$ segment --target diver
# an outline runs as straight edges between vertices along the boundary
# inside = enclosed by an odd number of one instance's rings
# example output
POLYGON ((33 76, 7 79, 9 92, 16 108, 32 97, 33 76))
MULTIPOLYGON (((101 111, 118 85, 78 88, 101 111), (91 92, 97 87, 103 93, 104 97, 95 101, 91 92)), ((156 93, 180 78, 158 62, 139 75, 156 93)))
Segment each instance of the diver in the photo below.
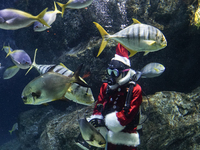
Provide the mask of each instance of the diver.
POLYGON ((93 115, 86 119, 103 135, 107 142, 106 147, 107 150, 137 150, 137 146, 141 143, 140 142, 139 134, 137 130, 137 126, 139 123, 140 113, 139 109, 142 102, 142 90, 139 84, 134 81, 134 77, 136 74, 136 72, 130 68, 131 64, 128 56, 128 52, 126 48, 125 48, 119 43, 116 48, 116 52, 115 56, 111 60, 110 64, 109 64, 107 69, 107 73, 109 77, 106 82, 103 83, 100 89, 100 92, 98 96, 98 99, 94 108, 93 115))

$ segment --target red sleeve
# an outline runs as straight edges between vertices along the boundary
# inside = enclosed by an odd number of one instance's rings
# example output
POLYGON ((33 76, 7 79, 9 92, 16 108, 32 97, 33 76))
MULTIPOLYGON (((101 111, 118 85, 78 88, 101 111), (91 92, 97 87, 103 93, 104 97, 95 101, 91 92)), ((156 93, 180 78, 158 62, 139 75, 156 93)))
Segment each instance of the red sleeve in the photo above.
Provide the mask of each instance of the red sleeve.
POLYGON ((116 113, 118 120, 122 126, 126 126, 127 124, 131 122, 138 112, 139 110, 139 106, 141 105, 142 101, 142 90, 140 86, 140 85, 137 84, 134 88, 132 93, 133 93, 132 99, 130 103, 130 107, 129 112, 127 116, 125 115, 124 110, 121 111, 116 113))
POLYGON ((104 105, 105 99, 104 99, 106 92, 107 87, 107 83, 103 83, 100 89, 99 96, 98 94, 98 99, 96 103, 94 108, 93 115, 101 115, 101 112, 98 111, 97 106, 98 105, 104 105))

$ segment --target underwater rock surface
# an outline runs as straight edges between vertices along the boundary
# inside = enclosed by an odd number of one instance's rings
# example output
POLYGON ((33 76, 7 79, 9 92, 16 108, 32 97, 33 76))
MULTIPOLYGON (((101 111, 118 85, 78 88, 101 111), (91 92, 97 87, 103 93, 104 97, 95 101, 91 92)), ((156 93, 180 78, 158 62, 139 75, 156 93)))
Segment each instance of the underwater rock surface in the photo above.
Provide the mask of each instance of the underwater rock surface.
MULTIPOLYGON (((157 92, 153 95, 149 95, 147 99, 144 95, 142 105, 144 109, 143 116, 144 114, 148 115, 148 119, 143 125, 143 135, 141 135, 141 143, 137 149, 139 150, 196 150, 200 149, 200 128, 199 130, 200 122, 199 120, 200 116, 200 86, 198 88, 187 94, 171 91, 167 91, 157 92)), ((78 125, 78 117, 81 118, 90 116, 92 114, 94 105, 93 106, 85 107, 81 106, 77 107, 78 111, 76 111, 76 107, 70 107, 70 111, 66 110, 66 112, 59 113, 59 111, 48 106, 48 107, 40 109, 35 109, 22 113, 19 118, 19 134, 20 148, 15 150, 40 150, 60 150, 67 149, 76 150, 81 149, 75 145, 75 140, 80 133, 78 125)))
POLYGON ((38 142, 41 134, 46 127, 45 125, 50 121, 53 117, 54 116, 59 113, 59 111, 50 106, 49 106, 45 108, 39 108, 30 110, 20 114, 19 116, 18 129, 18 134, 19 140, 21 144, 20 148, 24 150, 33 150, 38 149, 38 142))

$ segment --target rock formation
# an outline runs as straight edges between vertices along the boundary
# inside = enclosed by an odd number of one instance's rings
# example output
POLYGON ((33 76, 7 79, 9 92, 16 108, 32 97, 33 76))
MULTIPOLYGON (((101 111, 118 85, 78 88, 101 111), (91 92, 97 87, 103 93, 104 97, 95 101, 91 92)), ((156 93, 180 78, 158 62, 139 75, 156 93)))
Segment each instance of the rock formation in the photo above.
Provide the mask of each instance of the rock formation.
MULTIPOLYGON (((138 149, 141 150, 195 150, 200 149, 199 140, 200 142, 200 128, 199 130, 200 122, 199 120, 200 116, 199 109, 200 111, 200 87, 187 94, 173 91, 167 91, 157 92, 153 95, 143 96, 143 101, 142 105, 144 110, 142 115, 147 115, 148 119, 143 123, 143 133, 141 136, 141 143, 138 149)), ((18 135, 20 143, 20 148, 15 150, 45 150, 62 150, 64 149, 77 150, 81 149, 74 143, 76 139, 80 133, 78 122, 78 118, 87 117, 91 115, 94 106, 84 107, 79 104, 79 107, 71 106, 65 111, 61 112, 49 106, 45 108, 35 109, 22 113, 19 117, 19 128, 18 135), (68 110, 70 107, 70 111, 68 110)))

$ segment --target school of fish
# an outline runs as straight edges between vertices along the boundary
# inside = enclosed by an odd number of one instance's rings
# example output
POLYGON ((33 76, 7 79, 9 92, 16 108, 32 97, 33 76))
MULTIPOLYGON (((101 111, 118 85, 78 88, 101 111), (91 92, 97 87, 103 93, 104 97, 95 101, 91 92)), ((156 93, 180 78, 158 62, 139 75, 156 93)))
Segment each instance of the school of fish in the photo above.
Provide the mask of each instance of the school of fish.
MULTIPOLYGON (((69 69, 63 64, 61 63, 57 65, 55 64, 36 64, 36 57, 37 49, 35 50, 35 54, 32 62, 30 57, 25 50, 18 49, 14 50, 9 46, 3 46, 3 49, 6 53, 6 59, 9 55, 14 65, 6 69, 3 75, 3 79, 11 79, 21 69, 28 69, 27 73, 34 67, 40 74, 40 75, 28 83, 23 90, 21 96, 24 104, 37 105, 45 104, 57 100, 67 99, 80 104, 86 105, 90 105, 95 102, 91 88, 79 75, 83 65, 80 65, 76 71, 74 72, 69 69)), ((154 52, 163 49, 167 46, 167 41, 163 33, 158 29, 150 25, 144 24, 133 18, 133 24, 112 35, 106 32, 102 26, 96 22, 94 22, 102 37, 102 42, 97 57, 100 55, 110 40, 114 40, 124 46, 130 53, 130 58, 139 52, 144 52, 144 56, 150 52, 154 52)), ((48 8, 46 8, 36 16, 20 10, 14 9, 6 9, 0 10, 0 29, 11 30, 15 30, 27 27, 33 24, 33 30, 36 32, 41 32, 52 27, 50 26, 56 21, 57 14, 61 14, 63 16, 66 8, 71 9, 80 9, 88 7, 94 0, 70 0, 65 4, 58 2, 54 2, 54 11, 47 11, 48 8), (61 7, 62 11, 57 9, 56 3, 61 7)), ((106 140, 85 118, 78 120, 82 138, 89 144, 97 147, 104 148, 106 145, 106 140)), ((137 80, 140 78, 152 78, 160 76, 165 71, 165 67, 161 64, 152 62, 143 67, 136 75, 137 80)), ((18 129, 18 125, 16 122, 10 131, 9 129, 10 135, 14 131, 18 129)), ((196 18, 196 25, 199 26, 199 22, 196 18)), ((0 69, 4 68, 0 62, 0 69)))

